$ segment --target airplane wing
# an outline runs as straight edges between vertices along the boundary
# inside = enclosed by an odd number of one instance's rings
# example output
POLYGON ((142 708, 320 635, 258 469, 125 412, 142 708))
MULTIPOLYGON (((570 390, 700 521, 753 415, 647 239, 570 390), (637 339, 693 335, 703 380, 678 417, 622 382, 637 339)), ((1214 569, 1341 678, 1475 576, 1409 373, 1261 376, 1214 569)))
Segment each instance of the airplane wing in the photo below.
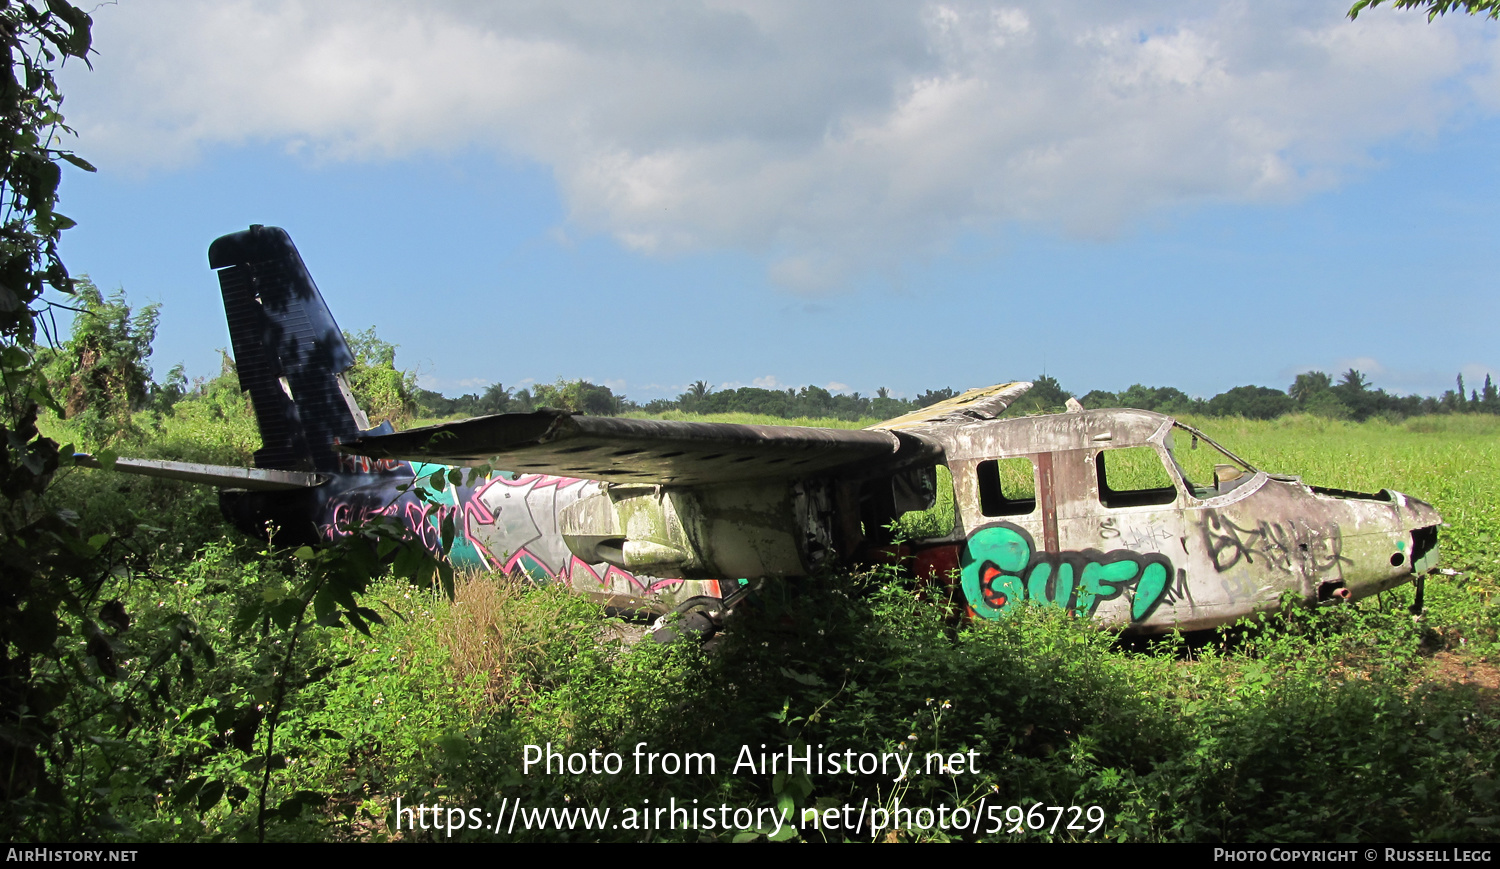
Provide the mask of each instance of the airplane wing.
MULTIPOLYGON (((315 487, 327 482, 328 476, 314 473, 212 465, 171 461, 118 458, 109 466, 113 471, 216 486, 220 488, 254 491, 283 491, 315 487)), ((83 467, 100 468, 106 466, 90 454, 76 453, 73 458, 76 464, 83 467)))
POLYGON ((960 395, 870 427, 879 430, 904 430, 929 427, 946 423, 962 423, 996 418, 1016 400, 1032 387, 1032 382, 1012 382, 984 388, 969 390, 960 395))
POLYGON ((942 453, 936 442, 913 433, 592 417, 546 408, 532 413, 515 413, 476 418, 384 435, 367 436, 340 447, 344 451, 374 458, 389 458, 471 466, 491 464, 498 469, 608 481, 686 486, 814 476, 837 470, 863 470, 863 466, 894 469, 919 460, 935 461, 942 453))
POLYGON ((613 484, 577 501, 559 514, 559 528, 571 551, 588 563, 604 562, 661 577, 706 578, 729 576, 808 575, 831 558, 853 557, 864 548, 891 542, 891 523, 904 512, 932 507, 938 490, 935 466, 945 455, 936 429, 995 417, 1031 384, 1012 383, 969 392, 928 409, 864 430, 851 430, 589 417, 552 409, 471 419, 393 434, 365 436, 339 449, 368 457, 428 461, 606 481, 613 484))

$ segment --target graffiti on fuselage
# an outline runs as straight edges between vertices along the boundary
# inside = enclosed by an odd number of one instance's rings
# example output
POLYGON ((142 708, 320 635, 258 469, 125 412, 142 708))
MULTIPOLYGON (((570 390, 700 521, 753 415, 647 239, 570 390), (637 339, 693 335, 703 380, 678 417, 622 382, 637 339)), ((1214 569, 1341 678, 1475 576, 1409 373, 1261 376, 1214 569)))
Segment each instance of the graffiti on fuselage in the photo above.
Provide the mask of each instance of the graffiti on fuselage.
POLYGON ((337 457, 340 471, 349 474, 377 474, 400 473, 406 463, 393 459, 376 459, 368 457, 340 453, 337 457))
POLYGON ((1342 533, 1336 524, 1326 532, 1292 521, 1260 521, 1252 528, 1243 528, 1230 519, 1215 512, 1205 514, 1202 524, 1203 541, 1215 570, 1223 574, 1241 563, 1254 564, 1258 557, 1263 565, 1285 573, 1342 577, 1343 566, 1353 562, 1342 555, 1342 533))
POLYGON ((426 482, 434 473, 447 474, 451 467, 431 464, 382 461, 371 466, 367 481, 352 477, 358 484, 330 494, 325 513, 329 520, 320 527, 325 538, 347 536, 353 526, 376 515, 398 519, 427 550, 441 556, 443 522, 452 519, 453 539, 447 557, 454 565, 525 575, 538 582, 558 581, 582 590, 605 588, 646 594, 679 584, 682 580, 639 577, 611 565, 590 565, 573 555, 562 539, 557 523, 558 511, 584 494, 589 481, 548 475, 499 473, 437 490, 426 482))
POLYGON ((1116 550, 1108 553, 1092 550, 1051 553, 1037 551, 1029 532, 1017 526, 1005 523, 980 529, 970 536, 961 554, 961 582, 969 604, 978 616, 994 619, 1028 602, 1060 608, 1087 617, 1093 615, 1100 604, 1132 590, 1131 621, 1139 621, 1150 615, 1165 597, 1174 568, 1164 554, 1116 550))

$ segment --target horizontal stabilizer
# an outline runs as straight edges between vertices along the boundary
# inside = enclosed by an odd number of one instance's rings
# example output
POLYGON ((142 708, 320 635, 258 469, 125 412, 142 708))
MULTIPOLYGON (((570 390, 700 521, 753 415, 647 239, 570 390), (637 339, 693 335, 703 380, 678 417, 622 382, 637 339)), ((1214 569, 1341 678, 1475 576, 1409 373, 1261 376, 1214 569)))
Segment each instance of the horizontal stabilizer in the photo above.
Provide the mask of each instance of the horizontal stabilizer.
POLYGON ((838 470, 893 469, 918 460, 936 461, 942 448, 921 436, 895 432, 589 417, 551 408, 529 413, 500 414, 426 427, 382 436, 366 436, 339 448, 363 456, 474 466, 488 463, 501 470, 628 483, 692 486, 760 479, 801 478, 838 470))
MULTIPOLYGON (((302 489, 321 485, 329 480, 327 475, 292 471, 272 470, 169 461, 120 458, 115 460, 110 469, 120 472, 215 486, 224 489, 259 491, 278 491, 302 489)), ((106 467, 90 454, 74 454, 75 463, 80 466, 96 468, 106 467)))

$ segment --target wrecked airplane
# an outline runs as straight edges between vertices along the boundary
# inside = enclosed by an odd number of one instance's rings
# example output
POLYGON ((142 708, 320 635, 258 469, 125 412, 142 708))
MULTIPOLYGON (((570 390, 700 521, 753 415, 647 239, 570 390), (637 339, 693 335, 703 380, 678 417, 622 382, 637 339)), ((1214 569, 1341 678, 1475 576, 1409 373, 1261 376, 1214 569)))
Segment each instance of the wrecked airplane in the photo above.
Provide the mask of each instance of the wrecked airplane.
POLYGON ((688 579, 809 575, 826 566, 903 556, 921 575, 956 578, 972 614, 993 619, 1026 602, 1062 608, 1110 626, 1145 633, 1212 628, 1276 606, 1286 591, 1315 603, 1357 600, 1404 583, 1436 566, 1439 514, 1427 503, 1389 490, 1368 494, 1321 488, 1259 470, 1187 425, 1148 410, 1097 410, 1008 419, 997 415, 1030 385, 1013 383, 969 393, 864 431, 590 418, 550 410, 482 418, 358 440, 347 449, 371 457, 507 467, 605 480, 560 512, 559 532, 580 558, 640 573, 688 579), (893 540, 900 516, 934 508, 940 484, 951 485, 951 524, 914 540, 893 540), (1182 447, 1213 454, 1211 476, 1191 477, 1179 459, 1182 447))
POLYGON ((996 618, 1027 603, 1057 607, 1136 634, 1212 628, 1276 607, 1286 592, 1312 603, 1334 604, 1369 597, 1436 568, 1440 517, 1428 503, 1389 490, 1371 494, 1321 488, 1258 469, 1182 422, 1141 410, 1087 410, 1006 420, 1001 413, 1031 385, 1021 381, 979 389, 862 431, 589 417, 552 409, 471 419, 400 432, 370 427, 343 378, 353 356, 285 231, 259 226, 215 240, 209 263, 218 270, 242 387, 251 395, 264 444, 252 469, 120 460, 115 469, 220 485, 224 514, 250 534, 274 527, 283 542, 313 542, 347 534, 354 523, 377 514, 402 521, 413 541, 458 563, 556 581, 610 606, 643 611, 708 610, 747 580, 811 575, 825 568, 898 558, 922 576, 956 585, 974 618, 996 618), (455 465, 483 469, 477 476, 453 474, 455 465), (443 554, 445 525, 453 543, 443 554))

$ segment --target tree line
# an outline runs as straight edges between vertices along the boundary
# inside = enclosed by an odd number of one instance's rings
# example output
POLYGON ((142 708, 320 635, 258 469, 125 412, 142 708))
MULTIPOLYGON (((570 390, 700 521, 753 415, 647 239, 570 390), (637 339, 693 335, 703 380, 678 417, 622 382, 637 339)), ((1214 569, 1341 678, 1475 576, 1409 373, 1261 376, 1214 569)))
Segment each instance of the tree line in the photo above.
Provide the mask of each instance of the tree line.
MULTIPOLYGON (((396 345, 381 340, 373 328, 345 335, 357 361, 346 377, 373 423, 388 419, 400 426, 415 417, 444 418, 530 411, 547 406, 600 416, 629 413, 754 414, 783 418, 890 419, 959 395, 954 387, 927 389, 912 398, 898 398, 882 387, 875 394, 839 393, 814 385, 779 390, 750 386, 717 390, 701 379, 675 398, 638 403, 606 386, 579 379, 514 389, 495 382, 483 390, 454 397, 416 386, 416 373, 396 367, 396 345)), ((1065 389, 1055 377, 1044 374, 1034 378, 1032 389, 1007 412, 1011 415, 1062 411, 1071 396, 1090 409, 1117 407, 1142 409, 1177 415, 1271 419, 1297 412, 1352 421, 1456 413, 1500 414, 1500 390, 1487 374, 1482 387, 1467 387, 1460 373, 1453 388, 1438 396, 1399 395, 1374 387, 1366 375, 1351 367, 1337 381, 1321 370, 1300 373, 1286 390, 1254 385, 1237 386, 1207 399, 1193 397, 1176 387, 1136 384, 1118 393, 1095 389, 1081 394, 1065 389)), ((128 424, 130 412, 148 408, 164 412, 187 393, 213 388, 204 381, 190 387, 179 364, 162 383, 153 383, 148 362, 160 308, 150 304, 133 313, 120 290, 106 297, 85 277, 76 282, 74 300, 82 310, 69 341, 55 350, 42 348, 37 355, 68 416, 79 420, 89 432, 128 424)), ((226 355, 224 375, 233 374, 233 363, 226 355)))
MULTIPOLYGON (((1137 384, 1117 393, 1096 389, 1080 394, 1066 390, 1056 378, 1043 374, 1033 380, 1033 388, 1008 411, 1008 416, 1062 411, 1069 397, 1076 397, 1085 408, 1134 408, 1171 414, 1268 420, 1299 412, 1327 418, 1361 421, 1375 417, 1400 418, 1423 415, 1461 413, 1500 414, 1500 391, 1488 374, 1482 388, 1467 389, 1460 373, 1455 387, 1438 396, 1400 395, 1374 387, 1365 374, 1351 367, 1336 381, 1321 370, 1301 373, 1286 390, 1254 385, 1237 386, 1207 399, 1193 397, 1175 387, 1137 384)), ((717 391, 700 379, 674 399, 656 399, 640 404, 603 386, 580 380, 517 390, 495 383, 482 392, 450 398, 431 390, 417 389, 413 397, 417 415, 430 417, 475 416, 506 412, 523 412, 547 405, 595 415, 612 415, 636 411, 654 414, 676 411, 698 414, 747 413, 786 418, 889 419, 958 395, 954 388, 927 389, 913 398, 896 398, 884 387, 871 396, 854 393, 835 393, 814 385, 779 390, 749 386, 717 391)))
POLYGON ((1286 391, 1260 386, 1238 386, 1207 399, 1190 397, 1177 388, 1135 385, 1117 394, 1094 389, 1080 398, 1085 407, 1131 407, 1173 414, 1190 414, 1220 417, 1236 416, 1251 419, 1271 419, 1294 413, 1306 413, 1326 418, 1361 421, 1375 417, 1400 418, 1423 415, 1459 413, 1500 414, 1500 394, 1492 378, 1486 374, 1483 388, 1466 391, 1463 376, 1458 374, 1455 387, 1438 396, 1400 395, 1373 387, 1366 375, 1352 368, 1344 372, 1336 384, 1326 372, 1312 371, 1299 374, 1286 391))

